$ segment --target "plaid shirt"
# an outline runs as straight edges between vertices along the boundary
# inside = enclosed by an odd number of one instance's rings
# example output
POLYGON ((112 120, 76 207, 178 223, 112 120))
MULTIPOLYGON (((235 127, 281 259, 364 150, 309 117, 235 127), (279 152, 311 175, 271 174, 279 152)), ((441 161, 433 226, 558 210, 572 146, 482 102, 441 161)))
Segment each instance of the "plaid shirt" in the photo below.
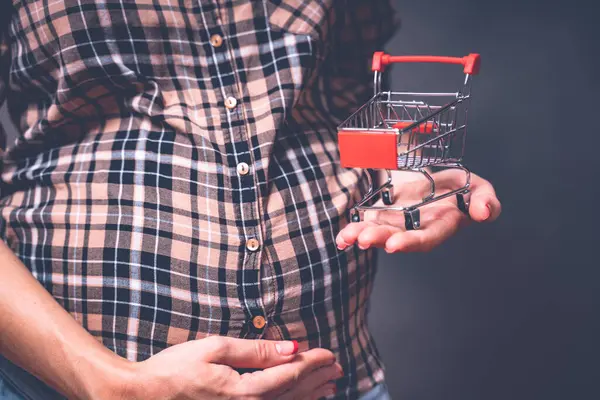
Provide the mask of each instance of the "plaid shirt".
POLYGON ((2 2, 10 8, 1 46, 0 91, 20 136, 1 157, 0 202, 0 234, 33 275, 80 324, 112 351, 131 360, 143 360, 172 345, 214 334, 245 338, 298 339, 301 349, 324 347, 335 352, 346 373, 338 384, 338 398, 354 398, 384 379, 382 364, 366 323, 367 305, 375 272, 374 254, 353 248, 337 251, 334 236, 348 221, 347 209, 367 188, 361 171, 340 168, 335 126, 372 95, 370 57, 391 36, 397 26, 389 0, 198 0, 37 0, 2 2))

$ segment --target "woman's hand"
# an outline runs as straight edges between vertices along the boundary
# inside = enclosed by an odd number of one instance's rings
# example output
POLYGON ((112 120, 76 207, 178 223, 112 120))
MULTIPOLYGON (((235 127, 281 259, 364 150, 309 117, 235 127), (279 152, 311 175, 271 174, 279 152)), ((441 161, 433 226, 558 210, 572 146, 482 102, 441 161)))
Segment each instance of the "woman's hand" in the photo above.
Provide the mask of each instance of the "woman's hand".
MULTIPOLYGON (((491 183, 472 173, 471 178, 471 196, 469 212, 470 219, 458 209, 454 195, 422 207, 420 212, 421 226, 419 230, 409 231, 405 229, 403 212, 366 210, 363 221, 349 224, 338 233, 336 243, 340 251, 356 243, 362 249, 373 247, 384 248, 386 252, 425 252, 433 249, 455 234, 459 228, 470 220, 478 222, 490 222, 496 220, 501 212, 501 206, 491 183)), ((413 180, 400 179, 394 182, 394 190, 399 198, 393 205, 404 205, 417 203, 429 190, 429 184, 425 179, 413 180)), ((436 194, 447 192, 464 184, 465 175, 461 170, 450 169, 432 175, 436 184, 436 194)), ((393 172, 393 174, 409 174, 415 177, 415 173, 393 172)), ((384 206, 381 200, 376 205, 384 206)))
POLYGON ((133 377, 127 386, 125 394, 121 393, 121 398, 162 399, 279 399, 285 400, 298 399, 317 399, 334 393, 335 387, 334 381, 342 376, 342 369, 331 352, 323 349, 314 349, 296 355, 297 344, 291 341, 283 342, 236 339, 216 336, 180 344, 167 349, 145 361, 133 364, 133 377), (259 369, 255 372, 240 374, 233 368, 248 369, 259 369))

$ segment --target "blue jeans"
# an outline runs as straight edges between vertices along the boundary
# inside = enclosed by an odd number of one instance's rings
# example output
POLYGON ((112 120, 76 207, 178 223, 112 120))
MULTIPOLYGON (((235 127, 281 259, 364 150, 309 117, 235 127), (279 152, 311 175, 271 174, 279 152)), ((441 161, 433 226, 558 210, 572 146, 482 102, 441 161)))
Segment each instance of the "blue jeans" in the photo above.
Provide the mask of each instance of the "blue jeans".
POLYGON ((65 398, 35 377, 9 361, 0 354, 0 400, 62 400, 65 398))
MULTIPOLYGON (((0 400, 56 400, 64 398, 32 375, 16 366, 0 355, 0 400)), ((386 384, 379 384, 360 398, 360 400, 391 400, 386 384)))
POLYGON ((386 383, 381 383, 383 384, 379 384, 362 396, 361 395, 360 400, 392 400, 390 395, 386 383))

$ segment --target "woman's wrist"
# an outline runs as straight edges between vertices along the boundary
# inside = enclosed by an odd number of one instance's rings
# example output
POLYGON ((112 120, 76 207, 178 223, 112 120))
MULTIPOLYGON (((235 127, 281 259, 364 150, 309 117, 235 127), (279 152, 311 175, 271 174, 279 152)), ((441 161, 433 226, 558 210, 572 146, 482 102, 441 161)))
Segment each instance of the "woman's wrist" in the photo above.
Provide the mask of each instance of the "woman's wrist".
POLYGON ((139 379, 137 371, 137 363, 129 361, 114 354, 113 360, 105 360, 97 363, 82 374, 81 378, 84 388, 83 398, 86 400, 106 400, 104 399, 118 400, 122 399, 133 400, 143 398, 141 391, 143 387, 139 379))

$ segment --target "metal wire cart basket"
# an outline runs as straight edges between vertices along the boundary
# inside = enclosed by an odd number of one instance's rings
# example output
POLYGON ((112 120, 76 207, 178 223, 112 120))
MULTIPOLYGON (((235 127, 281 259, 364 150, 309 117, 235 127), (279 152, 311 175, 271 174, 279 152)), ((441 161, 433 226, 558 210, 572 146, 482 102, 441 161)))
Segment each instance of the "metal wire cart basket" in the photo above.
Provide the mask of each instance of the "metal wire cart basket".
POLYGON ((470 98, 471 77, 480 71, 480 55, 472 54, 461 58, 429 56, 392 56, 377 51, 373 58, 374 83, 375 91, 374 96, 341 124, 338 128, 338 140, 342 168, 366 168, 370 188, 364 197, 354 205, 351 211, 351 222, 359 222, 364 211, 368 209, 381 211, 386 210, 404 211, 406 230, 420 229, 420 207, 451 196, 456 196, 458 209, 468 214, 469 201, 470 171, 462 164, 467 130, 467 111, 470 98), (465 76, 463 87, 456 93, 427 93, 381 91, 381 78, 384 68, 388 63, 431 62, 463 65, 465 76), (431 184, 429 194, 415 203, 405 206, 395 206, 391 170, 413 171, 423 174, 431 184), (428 171, 435 167, 461 169, 465 174, 465 182, 463 186, 442 194, 436 194, 435 182, 428 171), (376 170, 386 170, 388 180, 377 188, 376 170), (384 206, 371 205, 380 195, 384 206))

